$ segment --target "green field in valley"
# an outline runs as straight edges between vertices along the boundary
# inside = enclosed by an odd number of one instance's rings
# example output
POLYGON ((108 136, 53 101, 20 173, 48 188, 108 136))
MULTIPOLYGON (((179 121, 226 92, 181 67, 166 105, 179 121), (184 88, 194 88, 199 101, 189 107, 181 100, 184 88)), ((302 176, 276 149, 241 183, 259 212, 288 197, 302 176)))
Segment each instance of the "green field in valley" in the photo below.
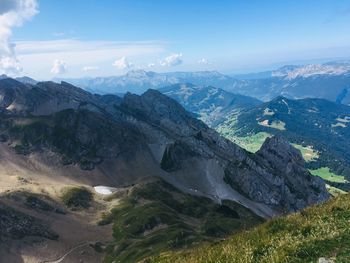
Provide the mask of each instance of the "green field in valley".
POLYGON ((310 146, 304 146, 297 144, 293 144, 295 143, 291 144, 296 148, 300 150, 302 154, 305 161, 308 162, 314 161, 318 159, 319 157, 319 153, 310 146))
POLYGON ((318 176, 324 179, 325 180, 332 182, 339 183, 349 183, 344 177, 344 176, 337 175, 331 172, 329 168, 327 167, 321 167, 321 168, 313 170, 310 170, 311 174, 318 176))

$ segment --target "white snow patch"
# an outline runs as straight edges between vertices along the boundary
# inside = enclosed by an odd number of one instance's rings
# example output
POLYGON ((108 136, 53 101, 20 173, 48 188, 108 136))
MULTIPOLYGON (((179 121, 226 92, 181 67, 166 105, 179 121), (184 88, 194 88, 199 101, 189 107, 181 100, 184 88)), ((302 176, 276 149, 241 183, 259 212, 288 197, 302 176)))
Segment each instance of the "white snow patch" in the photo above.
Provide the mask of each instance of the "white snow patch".
POLYGON ((113 193, 114 188, 105 186, 95 186, 94 189, 96 192, 102 195, 109 195, 113 193))

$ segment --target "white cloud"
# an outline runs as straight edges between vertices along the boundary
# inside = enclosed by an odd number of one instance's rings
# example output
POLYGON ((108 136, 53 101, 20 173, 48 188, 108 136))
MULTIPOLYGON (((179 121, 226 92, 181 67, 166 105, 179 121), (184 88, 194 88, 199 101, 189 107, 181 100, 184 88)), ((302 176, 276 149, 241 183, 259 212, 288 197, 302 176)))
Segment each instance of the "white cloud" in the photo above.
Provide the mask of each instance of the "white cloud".
POLYGON ((162 66, 176 66, 182 64, 183 60, 182 58, 182 54, 180 53, 177 54, 175 53, 166 57, 158 63, 162 66))
POLYGON ((203 58, 202 57, 199 61, 198 59, 198 64, 209 65, 211 64, 207 59, 203 58))
POLYGON ((159 41, 85 41, 73 39, 56 39, 58 40, 40 41, 20 41, 16 42, 16 51, 23 67, 23 75, 28 75, 37 79, 46 80, 50 77, 47 74, 47 68, 51 67, 54 60, 58 58, 66 62, 69 66, 69 70, 66 74, 67 77, 75 77, 84 76, 82 69, 86 66, 99 66, 99 71, 95 71, 90 73, 98 73, 105 76, 116 74, 115 67, 110 66, 114 62, 112 58, 130 57, 139 59, 140 63, 144 60, 151 61, 164 52, 167 42, 159 41))
POLYGON ((146 66, 150 68, 155 67, 155 63, 150 63, 146 66))
POLYGON ((63 74, 67 71, 67 67, 66 62, 65 62, 61 60, 56 59, 53 64, 53 66, 51 70, 51 73, 56 75, 59 74, 63 74))
POLYGON ((38 13, 37 9, 38 5, 36 0, 1 0, 0 7, 0 70, 4 73, 11 74, 15 74, 19 72, 22 68, 16 55, 15 48, 15 44, 11 42, 12 31, 13 27, 18 27, 38 13))
POLYGON ((84 66, 82 70, 85 72, 94 71, 98 70, 100 68, 96 66, 84 66))
POLYGON ((133 65, 130 61, 129 63, 129 60, 124 56, 122 57, 121 58, 116 60, 113 64, 113 66, 117 67, 119 69, 128 69, 134 66, 133 65))

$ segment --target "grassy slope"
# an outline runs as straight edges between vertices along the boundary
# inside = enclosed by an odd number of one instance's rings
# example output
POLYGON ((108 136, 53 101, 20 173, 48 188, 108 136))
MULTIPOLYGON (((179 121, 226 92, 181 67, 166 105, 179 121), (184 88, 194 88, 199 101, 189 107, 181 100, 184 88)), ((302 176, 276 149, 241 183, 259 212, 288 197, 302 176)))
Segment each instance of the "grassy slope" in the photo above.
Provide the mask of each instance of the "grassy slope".
POLYGON ((224 241, 218 244, 201 246, 195 249, 176 253, 173 252, 165 253, 158 257, 148 261, 150 262, 189 262, 193 263, 200 262, 235 262, 246 263, 254 262, 258 263, 269 262, 317 262, 318 258, 323 257, 330 258, 334 257, 337 262, 350 262, 350 194, 338 196, 324 204, 308 208, 298 213, 283 217, 274 219, 263 224, 253 229, 239 233, 224 241))
POLYGON ((206 198, 191 196, 178 191, 174 187, 162 182, 154 182, 141 187, 135 187, 127 196, 123 198, 119 205, 112 210, 110 214, 106 214, 99 224, 104 224, 113 223, 113 232, 114 242, 108 247, 105 262, 135 262, 150 256, 157 255, 164 251, 187 248, 193 244, 209 241, 211 242, 220 240, 230 234, 234 233, 243 229, 247 229, 263 222, 251 212, 243 207, 235 203, 227 201, 221 206, 206 198))

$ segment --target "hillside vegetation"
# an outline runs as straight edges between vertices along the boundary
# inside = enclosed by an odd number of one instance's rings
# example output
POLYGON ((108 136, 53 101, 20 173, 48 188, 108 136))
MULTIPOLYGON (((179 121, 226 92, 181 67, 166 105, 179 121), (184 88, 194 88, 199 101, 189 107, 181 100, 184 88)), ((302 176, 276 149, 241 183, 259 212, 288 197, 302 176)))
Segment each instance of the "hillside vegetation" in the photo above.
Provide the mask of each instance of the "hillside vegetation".
POLYGON ((282 263, 303 262, 317 262, 319 258, 323 257, 334 262, 350 262, 350 230, 349 226, 350 220, 350 195, 346 194, 334 198, 326 203, 305 209, 300 212, 284 217, 276 218, 261 225, 253 229, 239 233, 224 241, 217 244, 201 246, 195 249, 177 253, 173 252, 165 253, 158 257, 150 259, 149 262, 192 262, 190 263, 203 262, 261 263, 268 262, 282 263))
POLYGON ((140 186, 134 187, 126 197, 121 200, 119 205, 113 209, 110 213, 105 215, 99 223, 100 225, 113 224, 113 233, 114 241, 107 249, 107 256, 104 262, 135 262, 150 256, 159 254, 164 251, 187 248, 192 245, 201 242, 211 241, 211 242, 220 240, 228 235, 259 224, 264 221, 247 209, 231 201, 225 201, 220 205, 214 203, 208 198, 192 196, 181 192, 172 186, 164 182, 155 182, 140 186))

